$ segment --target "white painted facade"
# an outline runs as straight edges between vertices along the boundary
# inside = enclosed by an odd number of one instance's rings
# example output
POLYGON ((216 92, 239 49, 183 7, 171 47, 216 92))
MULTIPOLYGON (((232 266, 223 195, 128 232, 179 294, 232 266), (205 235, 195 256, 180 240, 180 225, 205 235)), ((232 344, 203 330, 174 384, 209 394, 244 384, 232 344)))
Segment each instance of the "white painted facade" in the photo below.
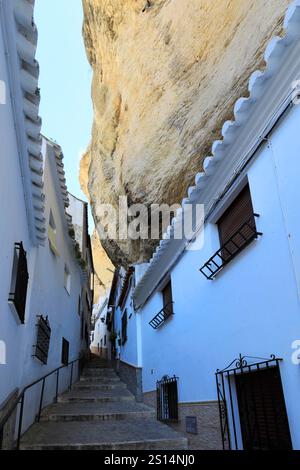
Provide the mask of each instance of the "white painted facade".
MULTIPOLYGON (((294 449, 300 449, 300 408, 298 403, 300 384, 300 321, 300 228, 299 213, 300 191, 300 142, 299 137, 300 107, 291 83, 300 78, 300 1, 295 1, 288 11, 285 20, 285 37, 272 40, 265 53, 267 66, 265 72, 254 72, 249 83, 249 98, 239 100, 234 108, 235 121, 225 123, 222 132, 223 140, 214 143, 211 156, 204 161, 204 172, 197 175, 195 182, 183 204, 205 204, 205 228, 196 236, 205 238, 200 250, 188 250, 191 240, 174 240, 172 236, 176 224, 182 223, 182 210, 177 214, 142 276, 137 280, 133 293, 129 292, 124 308, 131 308, 134 299, 133 323, 128 322, 128 339, 118 352, 120 359, 142 369, 143 393, 155 392, 156 382, 166 375, 178 377, 178 403, 212 403, 218 400, 215 371, 224 369, 241 354, 248 357, 248 363, 263 361, 273 354, 280 359, 280 372, 292 445, 294 449), (248 181, 253 209, 259 216, 256 221, 256 230, 262 233, 211 280, 207 280, 199 270, 220 247, 217 221, 248 181), (156 330, 148 324, 163 307, 162 288, 171 279, 175 314, 156 330), (136 354, 141 344, 141 355, 136 354)), ((115 329, 120 330, 122 310, 115 311, 115 329)), ((242 448, 241 431, 237 422, 237 434, 238 448, 242 448)), ((237 397, 233 389, 233 408, 237 414, 237 397)), ((120 291, 116 286, 116 299, 120 291)), ((229 417, 232 441, 232 424, 229 417)))
POLYGON ((91 349, 92 353, 96 354, 103 358, 108 358, 110 349, 110 334, 107 328, 107 319, 108 297, 104 296, 99 298, 99 303, 94 305, 92 316, 94 325, 94 329, 92 329, 91 336, 91 349))
MULTIPOLYGON (((69 361, 75 360, 89 345, 82 342, 80 335, 81 323, 78 299, 87 281, 75 255, 74 241, 68 233, 73 223, 66 211, 68 196, 60 146, 40 135, 41 121, 38 115, 39 102, 38 77, 38 64, 35 60, 37 33, 33 20, 34 1, 20 0, 5 0, 0 2, 0 80, 2 93, 0 103, 0 183, 1 191, 0 206, 2 216, 0 226, 0 243, 2 256, 0 268, 0 411, 3 403, 16 391, 20 392, 26 386, 62 365, 62 337, 69 341, 69 361), (26 252, 29 278, 27 291, 24 323, 23 325, 8 300, 11 290, 14 250, 14 244, 22 242, 26 252), (39 314, 48 317, 51 329, 50 346, 46 365, 33 356, 37 339, 37 323, 39 314), (50 219, 54 224, 56 252, 50 247, 50 219), (65 274, 66 266, 68 273, 67 285, 65 274)), ((23 431, 33 422, 38 409, 42 384, 40 383, 27 392, 24 409, 23 431)), ((55 395, 56 376, 52 375, 45 384, 43 406, 52 401, 55 395)), ((70 367, 60 371, 59 393, 66 389, 70 382, 70 367)), ((79 364, 74 365, 74 378, 79 364)))

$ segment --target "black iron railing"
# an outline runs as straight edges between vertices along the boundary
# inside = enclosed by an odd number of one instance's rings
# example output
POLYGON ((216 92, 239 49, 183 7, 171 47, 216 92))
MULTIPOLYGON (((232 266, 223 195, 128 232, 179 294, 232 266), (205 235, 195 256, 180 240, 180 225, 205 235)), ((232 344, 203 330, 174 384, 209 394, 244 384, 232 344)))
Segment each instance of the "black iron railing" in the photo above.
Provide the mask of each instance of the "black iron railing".
POLYGON ((157 420, 165 422, 178 422, 178 386, 177 388, 178 378, 174 376, 170 378, 168 376, 164 376, 161 381, 157 381, 156 391, 157 389, 157 420))
POLYGON ((22 324, 24 324, 25 320, 25 313, 27 290, 28 282, 29 278, 27 266, 27 261, 26 252, 23 247, 23 243, 21 242, 19 243, 15 243, 14 254, 13 279, 12 292, 9 293, 8 301, 14 304, 17 313, 22 324))
POLYGON ((279 362, 283 360, 272 355, 268 358, 245 356, 240 355, 224 369, 216 371, 216 380, 219 409, 222 442, 224 450, 278 450, 291 449, 291 441, 281 382, 280 375, 279 362))
MULTIPOLYGON (((85 357, 80 357, 72 361, 65 365, 59 367, 35 381, 30 384, 24 388, 10 408, 4 416, 0 422, 0 436, 3 434, 4 428, 6 424, 19 405, 20 405, 20 408, 18 416, 17 434, 17 438, 15 446, 15 450, 19 450, 22 431, 23 418, 26 392, 34 386, 40 383, 42 383, 38 412, 36 418, 36 422, 40 422, 41 414, 43 407, 43 402, 46 379, 52 375, 56 374, 56 382, 55 395, 54 402, 57 402, 58 398, 59 390, 59 385, 60 371, 65 368, 70 368, 70 373, 69 390, 71 390, 73 382, 73 372, 74 364, 79 363, 78 372, 78 379, 80 375, 85 361, 85 357)), ((1 448, 1 440, 0 442, 0 450, 1 448)))
POLYGON ((34 346, 34 352, 33 356, 40 360, 43 364, 47 364, 48 356, 50 341, 51 334, 51 330, 49 322, 48 317, 44 318, 41 314, 38 318, 38 323, 36 324, 37 328, 37 342, 34 346))
MULTIPOLYGON (((209 280, 211 280, 247 246, 255 239, 263 233, 256 230, 253 216, 251 218, 246 221, 240 227, 216 252, 200 269, 201 273, 209 280)), ((253 214, 254 217, 259 217, 259 214, 253 214)))
POLYGON ((174 315, 173 306, 174 302, 170 302, 170 303, 164 306, 158 313, 149 323, 149 324, 153 329, 157 329, 173 315, 174 315))

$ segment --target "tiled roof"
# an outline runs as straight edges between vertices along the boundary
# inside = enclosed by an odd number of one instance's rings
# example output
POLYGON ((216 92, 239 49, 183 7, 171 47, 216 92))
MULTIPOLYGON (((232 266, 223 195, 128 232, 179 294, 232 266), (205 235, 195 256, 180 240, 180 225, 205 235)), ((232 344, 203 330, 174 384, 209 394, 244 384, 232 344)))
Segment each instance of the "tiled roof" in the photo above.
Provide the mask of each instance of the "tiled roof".
MULTIPOLYGON (((295 74, 300 71, 296 68, 299 64, 295 58, 299 56, 300 51, 296 50, 300 43, 300 0, 292 2, 286 13, 284 21, 285 36, 281 37, 275 37, 269 42, 264 55, 266 66, 264 71, 255 71, 251 76, 248 83, 249 97, 238 99, 234 107, 234 120, 225 122, 222 128, 222 140, 215 141, 212 145, 211 155, 205 158, 203 165, 203 172, 197 173, 195 177, 195 186, 189 187, 187 198, 183 199, 181 207, 164 235, 150 261, 147 269, 135 289, 133 296, 136 308, 142 306, 155 289, 163 277, 174 264, 189 242, 187 239, 179 240, 173 238, 176 225, 182 225, 183 209, 186 204, 204 203, 207 211, 213 207, 214 202, 213 198, 218 199, 220 193, 219 189, 225 178, 225 172, 239 172, 238 167, 231 167, 231 163, 237 163, 241 157, 244 145, 246 149, 246 143, 241 137, 242 132, 250 121, 253 128, 253 134, 256 133, 256 141, 263 138, 264 127, 267 123, 262 120, 267 120, 275 110, 280 98, 286 95, 286 83, 281 83, 278 78, 282 70, 282 61, 286 60, 290 61, 286 66, 289 74, 295 79, 300 77, 293 74, 293 66, 295 74), (266 99, 267 91, 270 95, 268 105, 265 114, 261 111, 262 122, 257 123, 251 118, 261 105, 262 101, 266 99), (272 82, 277 80, 277 96, 273 96, 270 92, 272 82), (234 160, 234 153, 240 155, 234 160), (240 144, 236 151, 236 141, 240 144), (293 47, 296 51, 293 58, 293 47)), ((291 100, 292 90, 292 83, 287 81, 290 94, 287 99, 291 100)), ((253 153, 256 149, 248 147, 248 151, 253 153)))
POLYGON ((40 134, 41 128, 41 119, 39 115, 40 94, 38 86, 39 65, 35 58, 37 43, 37 29, 33 20, 34 0, 14 0, 7 2, 2 2, 1 11, 2 28, 5 34, 5 44, 7 51, 7 60, 13 108, 15 118, 20 160, 24 187, 25 199, 30 231, 35 243, 44 244, 46 237, 44 210, 43 177, 43 161, 41 153, 42 138, 40 134))

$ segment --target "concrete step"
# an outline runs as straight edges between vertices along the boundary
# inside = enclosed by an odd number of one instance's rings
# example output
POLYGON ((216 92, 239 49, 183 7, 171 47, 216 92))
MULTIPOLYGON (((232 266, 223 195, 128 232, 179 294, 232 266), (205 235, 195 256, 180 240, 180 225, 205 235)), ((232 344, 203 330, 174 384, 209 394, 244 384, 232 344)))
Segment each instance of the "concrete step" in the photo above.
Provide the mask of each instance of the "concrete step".
POLYGON ((87 403, 100 402, 98 403, 105 402, 128 401, 134 401, 135 399, 133 395, 126 389, 120 390, 73 390, 69 392, 58 397, 58 403, 79 402, 87 403))
POLYGON ((142 418, 155 416, 155 410, 145 405, 136 403, 132 401, 126 402, 121 402, 98 404, 100 403, 60 403, 47 407, 43 412, 40 420, 44 422, 47 421, 66 422, 73 421, 95 421, 118 420, 126 419, 129 417, 142 418))
POLYGON ((127 388, 125 383, 121 382, 109 383, 102 381, 104 382, 80 382, 75 384, 72 388, 74 390, 123 390, 127 388))
POLYGON ((157 422, 155 418, 127 418, 129 419, 118 421, 88 422, 43 422, 33 425, 27 433, 22 437, 21 446, 21 450, 182 450, 187 449, 187 439, 183 437, 168 426, 161 423, 157 422))
POLYGON ((83 368, 88 369, 94 369, 92 368, 98 369, 100 368, 106 370, 114 370, 111 365, 101 363, 93 362, 95 363, 90 363, 83 368))
POLYGON ((119 377, 117 376, 108 377, 96 376, 81 376, 80 379, 80 383, 100 383, 98 384, 104 383, 111 384, 115 383, 119 383, 121 382, 119 377))
POLYGON ((117 377, 117 376, 116 372, 112 369, 94 368, 85 368, 82 375, 85 377, 95 376, 108 377, 117 377))

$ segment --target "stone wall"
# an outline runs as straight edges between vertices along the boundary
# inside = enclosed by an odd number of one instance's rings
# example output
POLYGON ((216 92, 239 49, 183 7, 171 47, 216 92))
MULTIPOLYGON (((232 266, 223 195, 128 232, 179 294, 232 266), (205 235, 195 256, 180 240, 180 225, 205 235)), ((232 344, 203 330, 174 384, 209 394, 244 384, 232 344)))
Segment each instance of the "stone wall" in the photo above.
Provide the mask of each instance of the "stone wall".
MULTIPOLYGON (((178 423, 171 423, 170 426, 187 437, 190 450, 222 450, 222 444, 220 426, 218 402, 214 401, 208 401, 206 402, 180 403, 179 402, 178 407, 179 418, 178 423), (192 434, 186 431, 186 417, 195 417, 197 425, 197 434, 192 434)), ((156 391, 143 393, 143 403, 156 409, 156 391)))
MULTIPOLYGON (((16 420, 16 409, 10 417, 4 427, 3 433, 0 437, 0 449, 6 450, 10 450, 14 448, 14 436, 16 420)), ((0 404, 0 422, 14 405, 17 399, 18 395, 18 390, 16 389, 5 401, 4 403, 0 404)))
POLYGON ((143 402, 142 387, 142 368, 137 368, 129 364, 119 360, 114 360, 113 365, 122 381, 127 384, 128 390, 135 395, 137 402, 143 402))

